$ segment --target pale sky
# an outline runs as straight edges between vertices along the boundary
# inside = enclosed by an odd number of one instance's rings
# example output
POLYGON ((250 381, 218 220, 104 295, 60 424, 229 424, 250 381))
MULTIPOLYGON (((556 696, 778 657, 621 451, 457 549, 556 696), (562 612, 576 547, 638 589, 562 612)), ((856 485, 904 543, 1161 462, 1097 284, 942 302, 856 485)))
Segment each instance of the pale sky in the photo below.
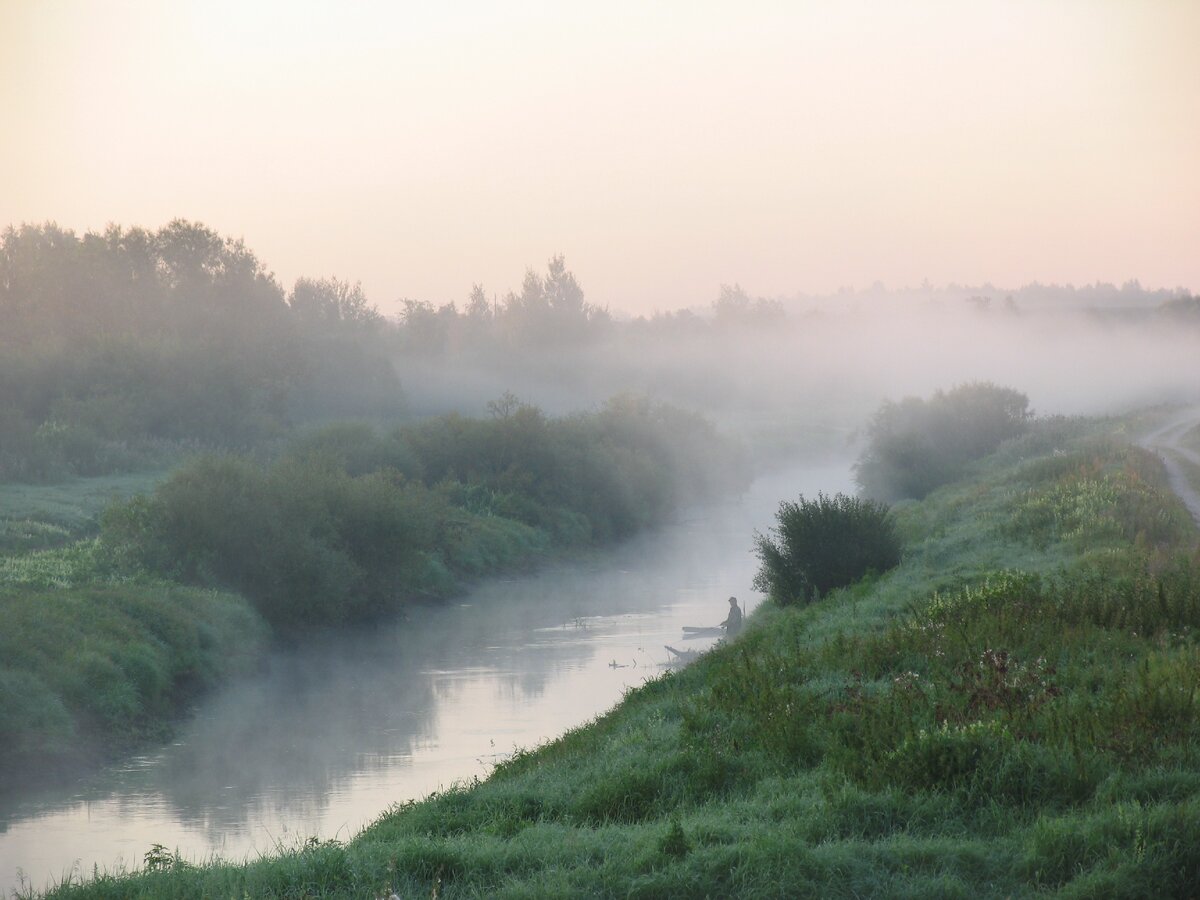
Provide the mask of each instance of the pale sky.
POLYGON ((945 2, 595 2, 399 3, 134 0, 0 0, 0 225, 50 221, 81 231, 115 223, 156 228, 178 216, 245 240, 288 287, 299 274, 361 280, 369 298, 390 313, 399 297, 462 302, 474 281, 498 293, 518 287, 524 270, 562 252, 593 302, 633 313, 708 303, 725 281, 764 295, 823 292, 880 281, 889 285, 1123 281, 1200 290, 1200 0, 949 0, 945 2))

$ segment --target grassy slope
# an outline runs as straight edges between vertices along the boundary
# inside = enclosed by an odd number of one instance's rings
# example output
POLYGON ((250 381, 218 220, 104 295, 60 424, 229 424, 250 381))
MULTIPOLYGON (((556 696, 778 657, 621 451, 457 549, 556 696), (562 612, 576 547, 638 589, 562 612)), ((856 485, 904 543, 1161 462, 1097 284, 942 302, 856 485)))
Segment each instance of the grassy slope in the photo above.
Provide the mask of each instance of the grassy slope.
POLYGON ((55 897, 375 896, 389 887, 404 896, 812 896, 967 897, 990 896, 1189 896, 1200 882, 1200 769, 1197 765, 1200 601, 1195 528, 1166 490, 1154 458, 1079 425, 1061 425, 991 457, 972 478, 896 510, 909 550, 900 568, 804 609, 763 608, 741 640, 636 691, 604 718, 502 765, 490 779, 390 811, 349 844, 315 842, 247 866, 213 864, 197 868, 156 853, 151 872, 62 887, 55 897))
POLYGON ((193 589, 150 578, 128 579, 117 574, 97 550, 96 518, 108 503, 152 488, 164 473, 79 479, 52 485, 0 484, 0 713, 0 791, 34 776, 93 762, 167 734, 170 723, 196 694, 231 676, 252 670, 268 638, 265 624, 242 598, 223 592, 193 589))
MULTIPOLYGON (((1183 445, 1194 452, 1200 454, 1200 425, 1185 434, 1182 440, 1183 445)), ((1191 460, 1185 459, 1180 461, 1184 467, 1192 484, 1200 491, 1200 466, 1195 465, 1191 460)))

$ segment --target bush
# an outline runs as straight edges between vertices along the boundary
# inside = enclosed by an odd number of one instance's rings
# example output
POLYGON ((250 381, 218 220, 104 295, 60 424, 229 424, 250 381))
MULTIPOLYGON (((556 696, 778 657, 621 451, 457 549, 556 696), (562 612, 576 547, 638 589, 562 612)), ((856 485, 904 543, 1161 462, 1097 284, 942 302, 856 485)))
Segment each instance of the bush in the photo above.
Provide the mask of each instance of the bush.
POLYGON ((150 498, 138 498, 108 510, 103 521, 103 542, 115 557, 158 573, 201 585, 231 588, 244 593, 271 624, 286 629, 369 618, 391 609, 407 596, 438 592, 431 579, 428 554, 434 552, 449 509, 442 498, 419 483, 410 483, 390 469, 353 478, 326 459, 283 459, 267 469, 241 457, 201 457, 176 471, 150 498))
POLYGON ((855 478, 863 494, 886 503, 905 498, 922 498, 933 489, 961 477, 966 464, 995 450, 1004 440, 1023 434, 1029 426, 1028 398, 1017 391, 987 383, 973 383, 935 394, 928 402, 911 396, 898 403, 889 401, 882 406, 867 428, 867 445, 855 466, 855 478))
POLYGON ((741 474, 733 451, 704 418, 630 398, 618 398, 599 413, 554 420, 509 396, 493 406, 493 419, 483 420, 450 415, 380 435, 368 424, 336 424, 300 438, 283 457, 268 465, 235 455, 199 457, 174 472, 153 494, 111 508, 103 519, 102 542, 109 557, 121 564, 202 585, 230 588, 245 594, 268 621, 285 630, 375 618, 418 598, 446 596, 465 579, 522 565, 552 546, 614 540, 661 521, 683 501, 708 497, 741 474))
POLYGON ((899 564, 901 554, 900 542, 887 506, 873 501, 850 497, 840 493, 831 498, 819 493, 815 500, 806 500, 802 495, 797 502, 782 502, 777 513, 777 527, 771 531, 775 537, 755 533, 755 551, 762 563, 753 584, 781 605, 811 601, 833 589, 851 584, 870 572, 882 572, 899 564))

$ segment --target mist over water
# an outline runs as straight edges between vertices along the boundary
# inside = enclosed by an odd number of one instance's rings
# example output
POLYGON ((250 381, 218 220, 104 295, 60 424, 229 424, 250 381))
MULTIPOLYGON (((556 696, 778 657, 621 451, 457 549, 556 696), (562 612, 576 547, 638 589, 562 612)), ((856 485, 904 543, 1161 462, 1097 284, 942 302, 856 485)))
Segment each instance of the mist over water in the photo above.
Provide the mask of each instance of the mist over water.
POLYGON ((235 860, 314 837, 347 839, 389 807, 460 781, 482 776, 515 749, 532 747, 592 718, 617 703, 624 691, 660 674, 669 658, 664 644, 680 645, 682 625, 712 625, 724 618, 730 593, 752 609, 760 600, 748 587, 757 563, 750 552, 752 531, 769 527, 780 497, 850 489, 849 466, 841 463, 797 469, 759 480, 739 502, 689 511, 661 531, 602 553, 525 576, 480 585, 456 604, 415 610, 412 616, 374 629, 329 636, 272 656, 266 675, 221 691, 202 704, 172 746, 130 760, 70 787, 42 792, 0 812, 0 885, 9 890, 23 875, 37 887, 75 872, 140 866, 142 855, 156 842, 197 861, 215 854, 235 860))

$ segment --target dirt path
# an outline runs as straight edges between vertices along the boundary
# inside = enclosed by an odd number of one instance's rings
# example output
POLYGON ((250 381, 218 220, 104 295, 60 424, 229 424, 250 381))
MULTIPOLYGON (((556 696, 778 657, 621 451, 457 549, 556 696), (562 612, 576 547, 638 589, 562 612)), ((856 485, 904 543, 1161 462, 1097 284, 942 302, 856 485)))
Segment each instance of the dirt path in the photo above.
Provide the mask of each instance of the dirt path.
POLYGON ((1163 461, 1172 489, 1181 499, 1198 524, 1200 524, 1200 494, 1189 479, 1184 466, 1185 462, 1200 469, 1200 454, 1181 444, 1182 437, 1193 428, 1200 424, 1200 408, 1194 408, 1177 414, 1167 423, 1139 440, 1140 445, 1156 453, 1163 461))

